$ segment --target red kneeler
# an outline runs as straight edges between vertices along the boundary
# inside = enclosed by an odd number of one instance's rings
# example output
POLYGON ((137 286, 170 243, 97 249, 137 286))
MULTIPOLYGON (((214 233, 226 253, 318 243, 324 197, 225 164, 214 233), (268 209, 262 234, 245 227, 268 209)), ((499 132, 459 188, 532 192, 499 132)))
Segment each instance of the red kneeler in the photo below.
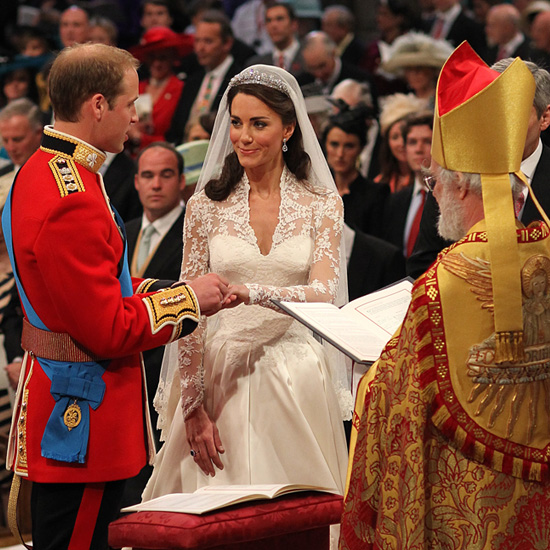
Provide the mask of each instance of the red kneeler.
POLYGON ((202 515, 168 512, 136 512, 119 519, 109 525, 109 545, 113 548, 131 547, 135 550, 197 550, 201 549, 226 550, 329 550, 329 526, 340 522, 342 510, 342 497, 332 494, 312 492, 301 492, 269 500, 255 501, 229 507, 202 515))

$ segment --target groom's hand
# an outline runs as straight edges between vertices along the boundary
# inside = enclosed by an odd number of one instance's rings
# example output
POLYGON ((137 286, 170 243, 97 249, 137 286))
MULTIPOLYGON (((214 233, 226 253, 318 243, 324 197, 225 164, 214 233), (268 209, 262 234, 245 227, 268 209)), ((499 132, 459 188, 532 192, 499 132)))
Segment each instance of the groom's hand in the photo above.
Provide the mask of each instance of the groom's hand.
POLYGON ((187 283, 193 290, 198 300, 202 315, 210 316, 219 311, 227 302, 231 303, 232 299, 229 293, 229 281, 223 277, 215 273, 209 273, 187 283))

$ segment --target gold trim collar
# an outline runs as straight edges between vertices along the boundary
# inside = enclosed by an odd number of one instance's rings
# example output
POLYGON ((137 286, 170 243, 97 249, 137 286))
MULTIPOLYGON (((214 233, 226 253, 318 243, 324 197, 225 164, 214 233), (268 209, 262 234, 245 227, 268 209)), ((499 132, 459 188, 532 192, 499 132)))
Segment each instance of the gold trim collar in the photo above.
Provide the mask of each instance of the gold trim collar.
POLYGON ((106 158, 105 153, 85 142, 79 139, 54 129, 52 126, 45 126, 42 141, 40 148, 43 151, 61 156, 68 159, 72 159, 93 173, 97 173, 106 158))

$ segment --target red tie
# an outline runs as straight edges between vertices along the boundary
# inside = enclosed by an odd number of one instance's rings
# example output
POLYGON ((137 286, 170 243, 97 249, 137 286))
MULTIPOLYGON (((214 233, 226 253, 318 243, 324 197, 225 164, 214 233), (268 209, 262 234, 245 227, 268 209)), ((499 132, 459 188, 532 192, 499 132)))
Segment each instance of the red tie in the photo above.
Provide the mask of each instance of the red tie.
POLYGON ((425 190, 420 191, 422 198, 421 202, 419 205, 414 218, 410 229, 409 236, 407 241, 407 245, 406 256, 409 257, 412 253, 417 238, 425 200, 425 190))
POLYGON ((437 17, 435 22, 433 26, 431 34, 433 38, 438 39, 442 37, 443 30, 444 24, 444 19, 439 17, 437 17))
POLYGON ((497 55, 496 61, 499 61, 507 57, 506 49, 503 47, 499 47, 497 55))
POLYGON ((518 198, 517 202, 515 204, 515 215, 518 220, 525 202, 525 194, 521 193, 518 198))
POLYGON ((283 69, 285 68, 284 61, 284 57, 283 53, 279 53, 278 60, 278 66, 283 69))

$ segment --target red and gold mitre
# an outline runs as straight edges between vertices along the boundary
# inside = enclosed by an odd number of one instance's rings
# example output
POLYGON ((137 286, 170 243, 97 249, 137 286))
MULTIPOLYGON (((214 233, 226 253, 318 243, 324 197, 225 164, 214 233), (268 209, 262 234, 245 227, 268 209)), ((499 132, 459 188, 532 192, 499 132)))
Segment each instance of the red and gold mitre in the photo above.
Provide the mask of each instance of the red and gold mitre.
POLYGON ((490 254, 493 286, 495 327, 497 343, 497 362, 518 360, 523 357, 523 326, 519 255, 517 249, 515 217, 509 174, 514 173, 525 181, 520 167, 535 90, 534 78, 525 64, 518 58, 502 73, 490 69, 473 50, 467 42, 463 42, 451 55, 442 69, 437 86, 432 151, 432 158, 444 168, 455 171, 481 174, 484 208, 490 254))

